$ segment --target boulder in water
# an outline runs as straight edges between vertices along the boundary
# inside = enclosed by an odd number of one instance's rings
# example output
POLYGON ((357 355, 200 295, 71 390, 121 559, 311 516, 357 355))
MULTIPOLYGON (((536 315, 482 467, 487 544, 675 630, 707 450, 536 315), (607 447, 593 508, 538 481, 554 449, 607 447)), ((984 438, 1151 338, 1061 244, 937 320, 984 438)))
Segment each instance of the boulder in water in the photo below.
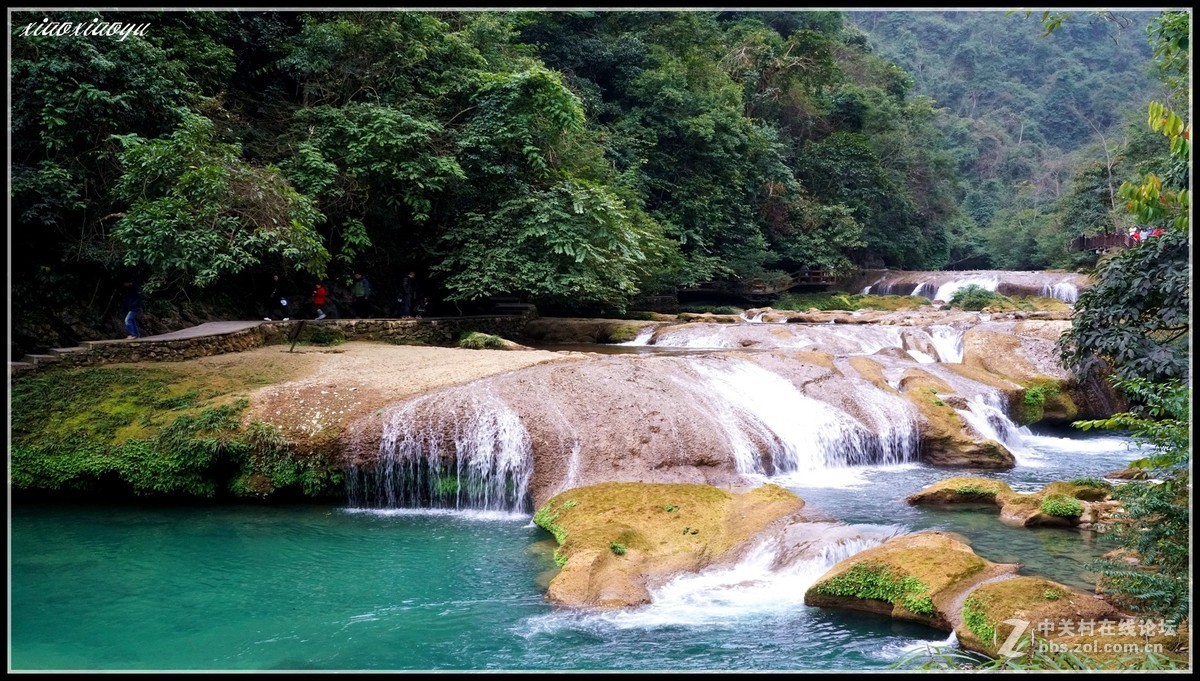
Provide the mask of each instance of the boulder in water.
POLYGON ((955 504, 991 504, 998 508, 1001 520, 1009 525, 1028 526, 1055 526, 1104 531, 1114 515, 1122 509, 1119 503, 1111 500, 1112 486, 1102 481, 1083 479, 1071 482, 1052 482, 1038 492, 1026 494, 1015 492, 1007 483, 980 477, 953 477, 934 483, 906 498, 909 505, 943 506, 955 504))
POLYGON ((550 583, 546 597, 556 604, 608 608, 630 607, 649 602, 649 587, 678 573, 694 571, 733 558, 738 549, 773 523, 799 511, 805 503, 793 493, 770 483, 745 492, 733 492, 701 484, 605 483, 566 490, 547 501, 535 515, 534 522, 554 535, 559 545, 554 557, 563 569, 550 583))
POLYGON ((805 605, 860 610, 923 623, 950 632, 958 624, 961 595, 985 580, 1015 573, 1018 565, 993 563, 979 556, 956 535, 935 530, 894 537, 878 546, 856 554, 836 564, 810 587, 805 596, 805 605))

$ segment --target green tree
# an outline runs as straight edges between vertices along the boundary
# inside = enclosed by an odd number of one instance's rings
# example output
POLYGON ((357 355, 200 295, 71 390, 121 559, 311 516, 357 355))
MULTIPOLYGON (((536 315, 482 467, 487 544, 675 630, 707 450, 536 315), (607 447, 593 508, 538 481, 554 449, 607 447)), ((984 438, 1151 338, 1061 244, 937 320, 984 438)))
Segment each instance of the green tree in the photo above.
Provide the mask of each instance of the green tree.
POLYGON ((114 196, 130 205, 113 228, 113 238, 123 249, 125 265, 149 270, 148 291, 181 281, 201 289, 259 263, 268 255, 277 255, 320 277, 329 257, 313 227, 321 217, 311 201, 291 187, 275 169, 254 167, 242 161, 239 146, 217 142, 211 120, 188 114, 178 129, 168 137, 148 140, 134 134, 119 136, 123 149, 118 158, 125 172, 113 188, 114 196))

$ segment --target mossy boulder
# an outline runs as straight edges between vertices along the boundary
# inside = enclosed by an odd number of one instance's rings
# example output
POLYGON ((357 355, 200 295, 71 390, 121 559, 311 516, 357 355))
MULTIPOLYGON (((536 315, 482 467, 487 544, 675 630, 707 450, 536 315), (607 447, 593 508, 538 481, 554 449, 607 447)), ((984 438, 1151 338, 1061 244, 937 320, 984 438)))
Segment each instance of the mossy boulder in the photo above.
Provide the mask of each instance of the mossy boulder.
POLYGON ((1065 382, 1048 376, 1039 376, 1027 382, 1019 400, 1020 408, 1019 420, 1025 424, 1041 423, 1056 424, 1068 424, 1078 419, 1079 410, 1065 382))
POLYGON ((995 657, 1015 626, 1011 621, 1025 621, 1028 628, 1042 637, 1054 640, 1064 637, 1055 635, 1061 622, 1117 622, 1125 617, 1119 610, 1098 597, 1040 577, 1022 576, 982 584, 970 592, 963 602, 961 616, 954 632, 963 648, 995 657), (1054 623, 1054 630, 1047 624, 1039 631, 1038 626, 1042 623, 1054 623))
POLYGON ((942 506, 956 504, 991 504, 999 509, 1001 520, 1009 524, 1025 526, 1055 526, 1102 530, 1120 508, 1120 503, 1111 500, 1112 484, 1098 479, 1080 479, 1068 482, 1054 481, 1035 493, 1016 493, 1007 483, 980 477, 953 477, 934 483, 905 499, 911 505, 942 506))
POLYGON ((953 534, 936 531, 928 531, 893 538, 878 546, 859 553, 836 564, 809 588, 805 595, 805 605, 842 608, 864 611, 922 623, 947 631, 952 630, 956 621, 958 595, 983 580, 1015 572, 1018 566, 993 563, 982 558, 953 534))
POLYGON ((633 606, 649 602, 649 587, 678 573, 698 570, 731 557, 737 549, 772 523, 801 510, 805 502, 784 488, 769 484, 739 494, 698 484, 605 483, 567 490, 548 500, 535 515, 534 523, 552 533, 559 544, 554 557, 563 570, 551 581, 546 595, 550 601, 565 605, 610 608, 633 606))
POLYGON ((981 439, 972 432, 954 407, 955 398, 953 389, 943 381, 920 369, 908 369, 900 380, 900 391, 917 408, 923 424, 920 430, 922 460, 930 465, 987 468, 1012 468, 1015 464, 1015 458, 1004 445, 994 440, 981 439))
POLYGON ((989 503, 996 504, 997 495, 1008 495, 1014 492, 1006 482, 978 477, 952 477, 937 482, 905 498, 910 505, 943 505, 967 503, 989 503))

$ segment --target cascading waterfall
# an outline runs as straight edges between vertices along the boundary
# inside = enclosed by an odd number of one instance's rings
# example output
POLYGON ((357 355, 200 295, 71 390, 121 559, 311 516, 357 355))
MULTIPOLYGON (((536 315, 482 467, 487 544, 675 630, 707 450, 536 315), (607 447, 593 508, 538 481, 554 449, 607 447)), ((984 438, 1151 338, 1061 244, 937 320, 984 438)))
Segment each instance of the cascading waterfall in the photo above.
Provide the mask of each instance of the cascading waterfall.
POLYGON ((1005 401, 1002 395, 997 392, 986 392, 974 396, 968 400, 968 409, 956 410, 963 418, 981 437, 998 441, 1010 450, 1020 465, 1038 466, 1037 455, 1026 443, 1027 438, 1033 437, 1031 431, 1026 427, 1017 425, 1008 416, 1005 401))
POLYGON ((938 354, 939 360, 944 363, 962 363, 963 357, 963 332, 948 325, 934 325, 930 329, 932 341, 938 354))
POLYGON ((742 320, 751 323, 763 323, 763 315, 766 313, 762 311, 756 313, 753 317, 748 317, 744 311, 738 315, 742 320))
POLYGON ((632 340, 625 342, 616 344, 616 345, 629 346, 648 346, 657 328, 650 326, 640 330, 637 336, 632 340))
POLYGON ((1077 300, 1079 291, 1089 285, 1089 279, 1084 275, 1042 271, 972 270, 968 271, 904 271, 864 272, 862 281, 848 282, 848 290, 858 289, 862 283, 871 283, 858 291, 863 294, 875 292, 880 295, 908 295, 929 297, 935 300, 948 301, 958 289, 971 283, 1005 295, 1016 296, 1038 295, 1056 298, 1072 304, 1077 300))
POLYGON ((916 421, 907 404, 865 383, 856 402, 873 424, 874 432, 848 414, 821 401, 806 396, 789 381, 750 362, 736 361, 715 364, 697 359, 690 366, 704 380, 697 397, 708 405, 726 433, 739 473, 773 475, 851 466, 893 464, 916 460, 918 445, 916 421))
POLYGON ((975 285, 990 291, 996 291, 999 286, 999 279, 996 277, 971 277, 969 278, 952 280, 940 285, 932 299, 943 301, 950 301, 957 291, 968 286, 975 285))
POLYGON ((348 473, 350 506, 384 508, 415 507, 524 513, 529 511, 528 486, 533 466, 531 439, 517 415, 489 390, 458 389, 420 398, 404 405, 386 417, 377 463, 370 467, 354 467, 348 473))
POLYGON ((1044 285, 1041 292, 1041 296, 1055 298, 1073 304, 1078 301, 1078 288, 1075 283, 1068 281, 1062 281, 1052 285, 1048 284, 1044 285))
POLYGON ((796 556, 788 557, 792 551, 780 537, 770 537, 757 543, 737 563, 678 576, 650 591, 651 603, 646 607, 628 610, 575 613, 556 613, 540 616, 530 621, 531 626, 542 631, 566 628, 592 630, 608 628, 652 628, 684 624, 691 626, 710 623, 722 626, 743 617, 757 618, 770 613, 793 613, 806 607, 803 602, 805 592, 837 562, 878 545, 906 530, 892 525, 829 525, 812 523, 822 535, 796 556))

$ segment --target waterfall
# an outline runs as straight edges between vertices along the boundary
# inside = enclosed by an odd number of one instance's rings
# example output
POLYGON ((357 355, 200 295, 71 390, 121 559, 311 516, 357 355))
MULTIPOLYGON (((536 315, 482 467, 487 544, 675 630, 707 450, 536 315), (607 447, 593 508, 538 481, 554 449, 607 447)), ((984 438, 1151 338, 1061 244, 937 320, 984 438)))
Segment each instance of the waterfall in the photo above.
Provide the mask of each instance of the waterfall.
POLYGON ((527 626, 535 633, 568 629, 602 635, 606 629, 650 629, 683 625, 691 627, 699 625, 727 626, 744 618, 758 620, 764 615, 777 614, 791 616, 804 608, 804 593, 836 563, 859 552, 879 545, 904 530, 891 525, 845 525, 825 523, 810 523, 814 536, 796 556, 796 548, 776 535, 759 541, 735 564, 718 566, 677 576, 650 591, 651 603, 645 607, 621 610, 572 612, 563 610, 527 619, 527 626))
POLYGON ((1005 400, 996 390, 976 395, 968 400, 968 410, 956 410, 963 418, 982 438, 994 440, 1001 443, 1011 451, 1020 465, 1037 465, 1036 461, 1039 457, 1027 444, 1028 438, 1032 438, 1032 432, 1026 427, 1017 425, 1008 417, 1005 400))
POLYGON ((518 513, 529 511, 528 486, 533 466, 531 439, 517 415, 486 388, 456 389, 416 399, 395 410, 386 417, 377 463, 370 467, 353 467, 348 474, 350 506, 384 508, 417 507, 465 510, 469 509, 518 513))
POLYGON ((910 295, 913 296, 922 296, 927 294, 924 293, 927 287, 932 291, 932 286, 927 282, 919 282, 916 286, 910 295))
POLYGON ((961 289, 971 285, 975 285, 990 291, 996 291, 999 285, 999 278, 994 276, 986 276, 982 277, 971 277, 963 279, 955 279, 947 282, 938 287, 933 299, 947 302, 951 300, 956 292, 961 289))
POLYGON ((629 346, 648 346, 657 328, 651 325, 640 330, 634 339, 626 342, 616 344, 616 345, 629 346))
POLYGON ((1078 301, 1078 287, 1071 281, 1066 280, 1053 284, 1044 284, 1040 293, 1044 297, 1052 297, 1073 304, 1078 301))
POLYGON ((699 397, 710 409, 726 433, 739 473, 770 475, 852 466, 901 463, 916 459, 918 438, 915 418, 903 400, 886 394, 864 382, 855 396, 857 406, 872 423, 874 432, 845 412, 821 401, 806 396, 787 379, 749 362, 737 361, 714 363, 697 359, 690 366, 704 381, 699 397))
POLYGON ((946 325, 936 325, 931 327, 931 337, 940 361, 946 363, 962 363, 963 357, 963 332, 946 325))
POLYGON ((745 311, 739 313, 739 317, 744 321, 751 323, 763 323, 763 316, 765 313, 765 311, 760 311, 756 313, 753 317, 748 317, 745 311))
POLYGON ((922 364, 934 363, 938 361, 936 358, 922 351, 908 348, 907 353, 919 363, 922 364))

